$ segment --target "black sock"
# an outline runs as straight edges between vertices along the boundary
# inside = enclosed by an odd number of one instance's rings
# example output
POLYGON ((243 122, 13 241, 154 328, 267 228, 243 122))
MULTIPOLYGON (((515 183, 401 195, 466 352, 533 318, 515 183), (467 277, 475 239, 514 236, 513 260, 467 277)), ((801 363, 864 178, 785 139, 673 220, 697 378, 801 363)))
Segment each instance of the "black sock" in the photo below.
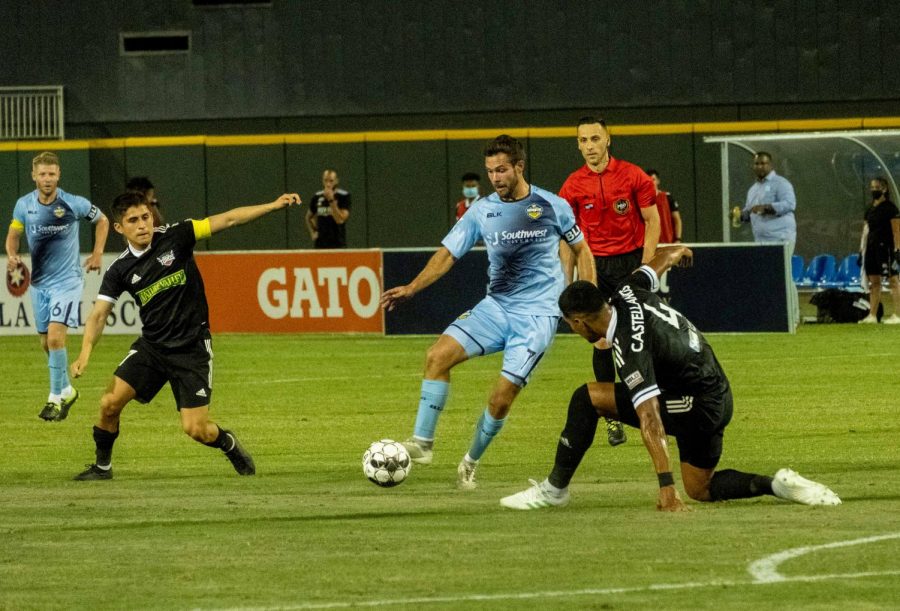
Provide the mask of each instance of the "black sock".
POLYGON ((773 493, 771 485, 773 479, 767 476, 741 472, 729 469, 715 472, 711 480, 709 489, 711 500, 716 501, 732 499, 749 498, 773 493))
POLYGON ((612 354, 612 349, 600 349, 594 348, 592 361, 595 378, 597 382, 615 382, 615 369, 612 354))
POLYGON ((111 457, 113 445, 119 434, 118 430, 113 433, 100 428, 94 425, 93 430, 93 437, 96 447, 96 465, 108 468, 111 464, 111 457))
POLYGON ((599 417, 596 410, 591 402, 587 385, 583 385, 574 392, 570 401, 566 424, 562 432, 558 443, 554 467, 548 479, 551 484, 558 488, 566 488, 580 463, 584 455, 593 443, 599 417))
POLYGON ((211 442, 201 442, 207 446, 221 449, 226 452, 231 450, 234 446, 233 439, 229 438, 228 433, 224 431, 217 425, 218 434, 215 440, 211 442))

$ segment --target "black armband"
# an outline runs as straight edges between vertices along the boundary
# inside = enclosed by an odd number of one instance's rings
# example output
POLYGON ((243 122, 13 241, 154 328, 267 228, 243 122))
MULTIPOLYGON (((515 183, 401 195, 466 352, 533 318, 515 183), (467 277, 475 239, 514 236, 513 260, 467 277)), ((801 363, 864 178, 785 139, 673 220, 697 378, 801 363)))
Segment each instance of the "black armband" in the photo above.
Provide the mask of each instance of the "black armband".
POLYGON ((674 485, 674 479, 671 471, 657 474, 660 488, 674 485))

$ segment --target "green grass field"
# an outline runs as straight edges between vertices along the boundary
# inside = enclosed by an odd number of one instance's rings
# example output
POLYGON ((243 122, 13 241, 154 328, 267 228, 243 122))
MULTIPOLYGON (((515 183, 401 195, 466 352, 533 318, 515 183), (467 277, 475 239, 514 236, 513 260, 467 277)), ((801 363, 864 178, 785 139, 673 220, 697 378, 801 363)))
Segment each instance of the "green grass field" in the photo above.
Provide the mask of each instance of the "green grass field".
MULTIPOLYGON (((258 476, 241 479, 220 453, 190 441, 182 432, 168 388, 151 404, 126 407, 114 457, 113 482, 72 482, 71 477, 94 459, 91 433, 100 394, 133 338, 104 337, 79 388, 83 396, 64 423, 46 423, 36 418, 46 394, 46 370, 35 338, 2 338, 0 414, 4 425, 0 486, 0 609, 90 608, 308 609, 380 606, 403 609, 853 608, 896 608, 900 603, 900 473, 899 328, 809 325, 795 335, 710 336, 732 382, 737 406, 726 436, 722 466, 770 474, 784 465, 831 486, 845 501, 840 507, 811 508, 766 498, 707 505, 690 502, 693 512, 671 515, 655 511, 656 482, 646 453, 634 429, 626 446, 609 448, 602 432, 572 484, 573 502, 565 509, 523 512, 501 509, 497 500, 547 475, 571 391, 590 376, 590 347, 577 337, 559 337, 480 466, 477 492, 455 491, 455 470, 499 367, 499 356, 477 359, 456 369, 449 402, 440 425, 434 465, 414 468, 408 481, 394 489, 379 489, 363 477, 359 459, 371 440, 407 437, 414 418, 424 351, 434 338, 217 336, 213 418, 236 431, 257 462, 258 476), (881 539, 805 551, 774 566, 784 581, 755 584, 747 566, 784 550, 869 538, 881 539)), ((81 338, 70 338, 70 356, 81 338)))

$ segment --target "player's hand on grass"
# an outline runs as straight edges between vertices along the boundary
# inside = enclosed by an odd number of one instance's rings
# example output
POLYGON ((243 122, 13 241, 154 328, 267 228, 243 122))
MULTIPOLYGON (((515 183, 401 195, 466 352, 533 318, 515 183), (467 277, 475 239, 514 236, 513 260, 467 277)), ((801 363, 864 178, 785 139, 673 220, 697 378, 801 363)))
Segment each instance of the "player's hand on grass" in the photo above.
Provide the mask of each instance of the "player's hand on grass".
POLYGON ((381 307, 387 311, 391 311, 398 305, 410 299, 414 294, 414 293, 407 284, 403 286, 395 287, 384 292, 381 297, 380 301, 381 307))
POLYGON ((96 271, 99 273, 102 263, 102 255, 97 253, 93 253, 86 259, 83 265, 86 272, 96 271))
POLYGON ((675 512, 689 511, 690 510, 682 501, 674 485, 670 486, 665 486, 660 488, 657 504, 658 511, 675 512))

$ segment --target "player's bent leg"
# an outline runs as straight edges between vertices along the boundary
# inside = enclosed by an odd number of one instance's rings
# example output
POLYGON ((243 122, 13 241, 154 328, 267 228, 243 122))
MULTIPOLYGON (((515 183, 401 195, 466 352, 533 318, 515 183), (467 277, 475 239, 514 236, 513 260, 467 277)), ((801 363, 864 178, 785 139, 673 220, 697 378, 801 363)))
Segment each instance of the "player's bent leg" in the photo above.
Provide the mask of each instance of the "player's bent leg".
MULTIPOLYGON (((606 344, 605 340, 601 340, 602 347, 595 345, 593 352, 592 364, 596 381, 600 382, 615 383, 615 368, 612 355, 612 349, 606 344)), ((622 444, 626 442, 627 438, 624 427, 621 423, 609 417, 605 418, 608 444, 614 447, 622 444)))
POLYGON ((547 481, 558 490, 566 490, 584 455, 593 443, 599 418, 598 409, 592 401, 596 398, 599 402, 612 400, 612 410, 615 411, 615 404, 611 389, 612 384, 591 383, 583 385, 574 391, 570 399, 566 422, 558 440, 554 466, 547 481), (594 389, 594 397, 589 389, 594 386, 599 387, 594 389))
POLYGON ((119 434, 120 415, 125 406, 129 402, 135 398, 136 392, 134 388, 122 379, 114 376, 105 393, 101 396, 98 422, 93 428, 92 434, 95 444, 95 462, 87 466, 87 469, 73 478, 79 481, 112 480, 111 458, 113 446, 119 434))
POLYGON ((476 424, 472 441, 466 454, 458 465, 457 474, 457 488, 464 490, 474 490, 477 486, 475 474, 478 463, 489 445, 504 426, 512 403, 521 390, 519 386, 502 375, 495 384, 490 396, 487 407, 483 411, 476 424))
POLYGON ((185 433, 195 440, 209 447, 217 448, 222 450, 238 474, 243 475, 254 475, 256 471, 253 458, 242 445, 232 431, 221 428, 209 419, 209 409, 207 405, 198 407, 181 407, 180 412, 182 427, 185 433))
POLYGON ((681 469, 682 483, 687 494, 691 499, 703 502, 708 502, 713 500, 710 493, 710 484, 714 476, 715 468, 701 468, 693 466, 685 462, 681 462, 681 469))

